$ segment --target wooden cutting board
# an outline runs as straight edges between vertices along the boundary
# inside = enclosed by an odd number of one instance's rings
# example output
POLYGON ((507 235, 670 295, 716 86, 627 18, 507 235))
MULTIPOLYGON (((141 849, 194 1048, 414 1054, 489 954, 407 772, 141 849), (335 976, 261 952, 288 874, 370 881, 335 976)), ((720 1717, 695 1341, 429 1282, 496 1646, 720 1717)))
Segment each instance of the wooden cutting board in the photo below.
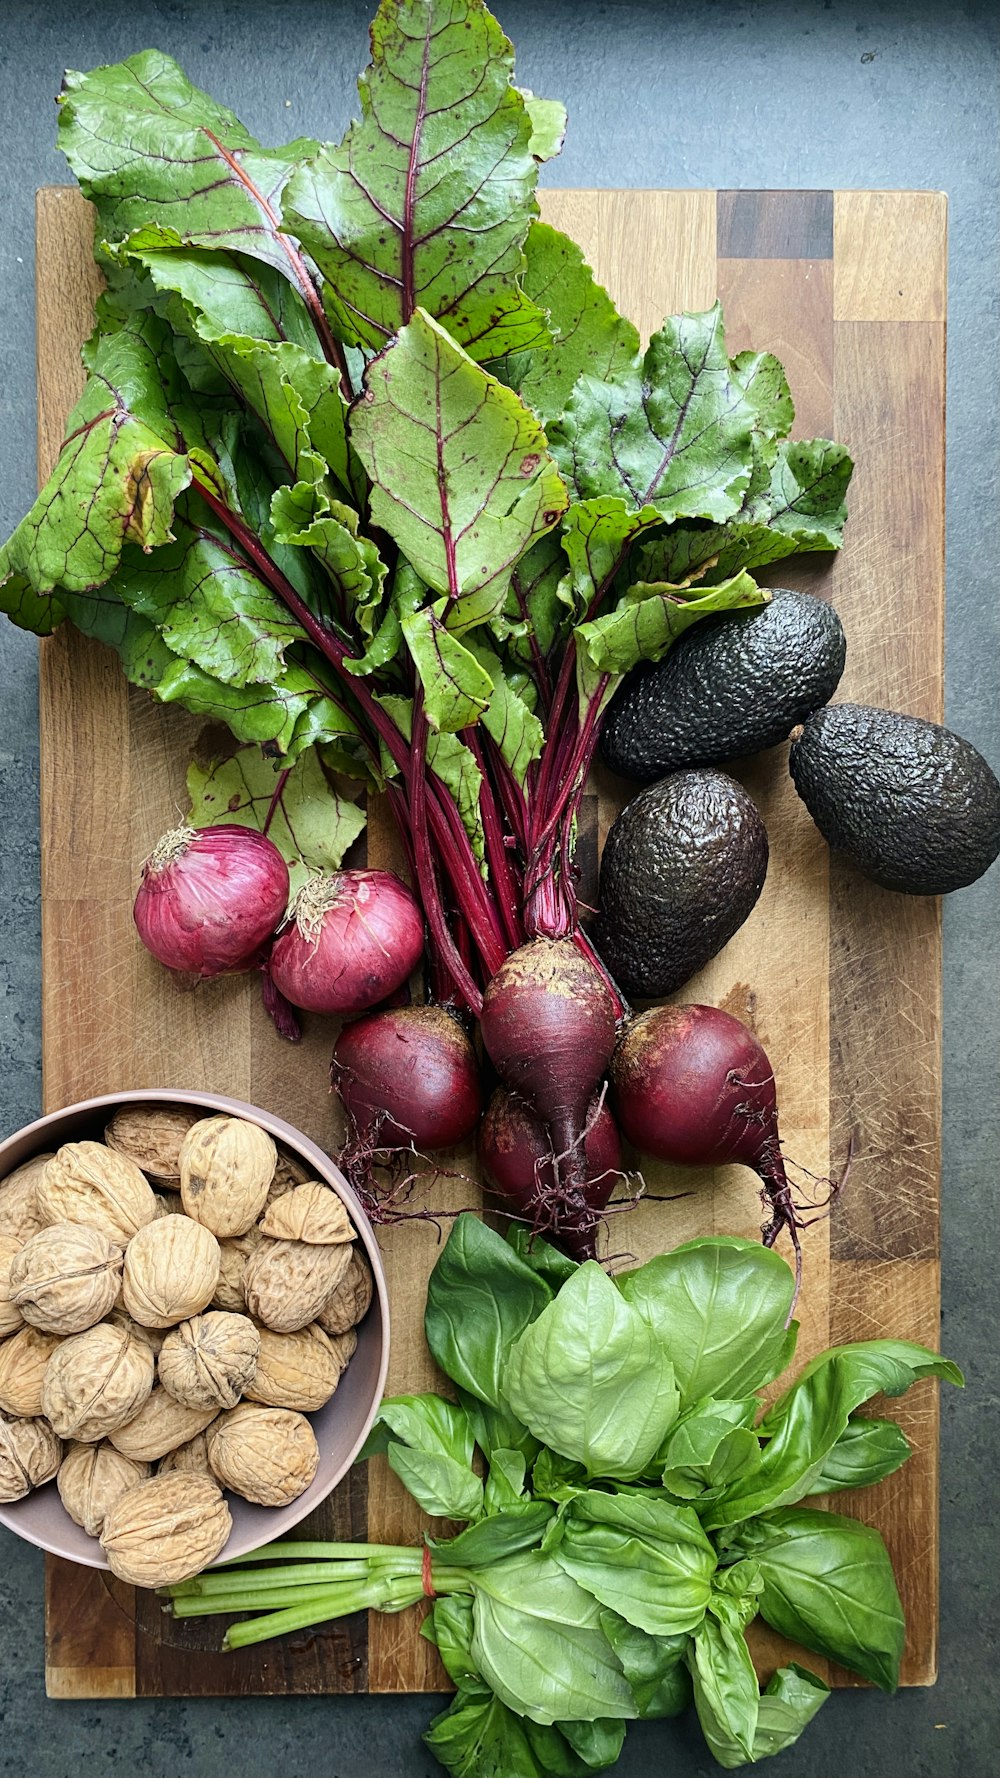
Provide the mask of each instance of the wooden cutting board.
MULTIPOLYGON (((797 403, 797 436, 829 435, 846 443, 857 460, 847 544, 839 559, 779 565, 775 580, 832 596, 849 635, 848 664, 840 695, 940 719, 942 694, 944 394, 946 200, 935 193, 544 192, 544 216, 574 235, 622 308, 648 333, 666 313, 724 302, 731 350, 769 347, 783 358, 797 403)), ((722 1003, 755 1026, 776 1066, 786 1151, 804 1188, 841 1168, 851 1130, 859 1143, 853 1175, 834 1217, 808 1234, 799 1359, 835 1341, 891 1335, 937 1344, 939 1308, 940 907, 880 891, 831 858, 792 790, 782 747, 738 770, 763 810, 772 843, 767 887, 749 923, 681 997, 722 1003)), ((44 1095, 47 1109, 117 1088, 214 1088, 275 1110, 330 1147, 339 1135, 325 1081, 333 1028, 313 1019, 300 1052, 281 1044, 263 1018, 254 982, 239 979, 184 993, 144 953, 131 932, 130 903, 142 858, 183 809, 186 762, 225 747, 225 735, 128 689, 115 656, 67 631, 42 645, 44 1095)), ((443 1690, 443 1674, 412 1613, 342 1626, 223 1658, 212 1623, 171 1624, 155 1599, 109 1581, 99 1572, 49 1560, 47 1587, 47 1686, 52 1697, 443 1690)), ((938 1434, 936 1384, 920 1384, 895 1410, 915 1448, 910 1464, 875 1491, 838 1498, 838 1507, 879 1525, 893 1556, 909 1626, 903 1683, 930 1684, 936 1667, 938 1434)), ((90 329, 98 279, 90 256, 91 212, 73 189, 43 190, 38 205, 39 475, 48 475, 82 380, 77 348, 90 329)), ((713 1176, 648 1172, 650 1190, 693 1188, 679 1203, 649 1203, 612 1225, 615 1247, 641 1257, 702 1232, 756 1233, 760 1215, 753 1175, 737 1167, 713 1176)), ((425 1282, 438 1250, 435 1228, 414 1222, 384 1238, 394 1325, 389 1390, 418 1390, 434 1383, 420 1328, 425 1282)), ((310 1521, 310 1535, 391 1540, 418 1536, 422 1521, 380 1458, 355 1473, 310 1521)), ((599 778, 589 799, 581 853, 592 899, 598 846, 625 787, 599 778)), ((373 810, 366 845, 370 863, 395 861, 387 815, 373 810)), ((452 1210, 478 1200, 473 1183, 452 1177, 433 1186, 432 1203, 452 1210)), ((774 1663, 775 1642, 759 1639, 760 1664, 774 1663)))

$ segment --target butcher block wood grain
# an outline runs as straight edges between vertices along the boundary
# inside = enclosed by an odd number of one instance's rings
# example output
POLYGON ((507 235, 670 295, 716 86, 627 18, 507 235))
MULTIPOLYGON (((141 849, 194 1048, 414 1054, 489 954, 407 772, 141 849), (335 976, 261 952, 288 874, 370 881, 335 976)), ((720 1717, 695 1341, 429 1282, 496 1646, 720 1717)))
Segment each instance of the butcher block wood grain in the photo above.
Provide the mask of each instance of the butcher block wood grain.
MULTIPOLYGON (((849 632, 848 668, 840 695, 940 717, 942 687, 945 199, 932 193, 544 192, 543 215, 575 236, 619 304, 647 334, 667 312, 724 301, 732 352, 756 344, 783 357, 798 404, 796 435, 841 438, 857 460, 847 544, 839 559, 781 563, 774 578, 832 598, 849 632)), ((939 1294, 940 928, 938 904, 886 895, 830 856, 793 792, 784 747, 736 769, 761 806, 772 843, 768 882, 754 916, 682 996, 720 1003, 754 1026, 776 1064, 786 1151, 803 1197, 820 1197, 855 1139, 854 1172, 833 1217, 808 1234, 799 1362, 833 1341, 888 1335, 937 1342, 939 1294)), ((127 688, 116 658, 67 631, 42 644, 44 1088, 47 1109, 108 1090, 154 1086, 214 1088, 275 1109, 332 1149, 339 1134, 325 1079, 333 1027, 313 1019, 300 1052, 280 1044, 262 1015, 255 982, 238 979, 184 992, 147 957, 131 933, 130 902, 139 867, 159 833, 183 811, 186 762, 225 748, 225 735, 127 688)), ((443 1690, 443 1675, 413 1613, 349 1624, 223 1658, 212 1621, 172 1625, 153 1597, 52 1559, 47 1578, 47 1678, 53 1697, 443 1690)), ((895 1408, 915 1448, 911 1463, 879 1489, 836 1502, 880 1526, 893 1557, 909 1621, 903 1683, 928 1684, 935 1677, 937 1606, 937 1398, 928 1382, 895 1408)), ((66 415, 82 384, 77 348, 90 329, 98 280, 90 259, 90 209, 74 190, 49 189, 38 196, 39 476, 46 476, 59 448, 66 415)), ((651 1167, 648 1193, 689 1192, 674 1202, 649 1202, 610 1224, 613 1251, 639 1258, 702 1232, 756 1233, 761 1214, 753 1175, 740 1168, 687 1176, 651 1167)), ((435 1382, 420 1330, 426 1279, 438 1251, 434 1226, 415 1222, 383 1237, 394 1319, 390 1390, 418 1390, 435 1382)), ((419 1536, 421 1516, 379 1458, 356 1472, 309 1522, 310 1535, 385 1540, 419 1536)), ((598 848, 628 788, 599 771, 586 804, 581 851, 585 895, 595 893, 598 848)), ((370 864, 397 862, 390 822, 376 805, 365 843, 370 864)), ((446 1213, 479 1198, 470 1176, 430 1184, 431 1203, 446 1213)), ((757 1637, 762 1672, 779 1659, 777 1638, 757 1637)), ((471 1175, 467 1154, 453 1170, 471 1175)))

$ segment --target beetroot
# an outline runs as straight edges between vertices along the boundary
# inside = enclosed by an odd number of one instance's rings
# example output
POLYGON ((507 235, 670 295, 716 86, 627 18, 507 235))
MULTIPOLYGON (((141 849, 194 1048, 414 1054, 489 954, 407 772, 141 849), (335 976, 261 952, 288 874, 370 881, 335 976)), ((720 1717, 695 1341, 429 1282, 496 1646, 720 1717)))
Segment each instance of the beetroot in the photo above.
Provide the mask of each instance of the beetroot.
POLYGON ((560 1191, 554 1154, 543 1122, 523 1099, 501 1086, 493 1093, 477 1134, 477 1153, 480 1170, 487 1188, 504 1200, 504 1207, 526 1219, 534 1232, 544 1233, 557 1228, 562 1248, 578 1261, 596 1257, 596 1234, 602 1213, 621 1174, 621 1144, 616 1124, 603 1098, 596 1099, 589 1108, 583 1138, 587 1183, 565 1195, 560 1191))
POLYGON ((418 903, 403 882, 390 871, 339 871, 311 879, 295 898, 287 925, 274 941, 268 969, 276 990, 295 1006, 318 1013, 341 1016, 367 1010, 393 994, 408 979, 422 957, 424 938, 423 918, 418 903))
POLYGON ((377 1012, 344 1027, 334 1048, 331 1077, 351 1119, 353 1144, 376 1150, 403 1148, 432 1151, 457 1144, 472 1134, 483 1105, 478 1063, 471 1042, 457 1019, 439 1006, 409 1006, 377 1012))
POLYGON ((761 1044, 741 1022, 724 1011, 702 1005, 658 1006, 634 1018, 623 1032, 611 1062, 612 1103, 622 1131, 638 1150, 672 1164, 684 1166, 717 1166, 736 1161, 752 1168, 762 1180, 770 1218, 761 1231, 764 1244, 771 1247, 782 1229, 787 1229, 795 1252, 796 1297, 801 1277, 800 1228, 804 1226, 793 1202, 781 1153, 774 1072, 761 1044))
POLYGON ((537 939, 510 954, 487 986, 481 1020, 483 1043, 504 1084, 520 1092, 551 1129, 557 1152, 573 1150, 582 1135, 587 1106, 605 1073, 615 1041, 615 1015, 610 993, 598 972, 570 940, 537 939))

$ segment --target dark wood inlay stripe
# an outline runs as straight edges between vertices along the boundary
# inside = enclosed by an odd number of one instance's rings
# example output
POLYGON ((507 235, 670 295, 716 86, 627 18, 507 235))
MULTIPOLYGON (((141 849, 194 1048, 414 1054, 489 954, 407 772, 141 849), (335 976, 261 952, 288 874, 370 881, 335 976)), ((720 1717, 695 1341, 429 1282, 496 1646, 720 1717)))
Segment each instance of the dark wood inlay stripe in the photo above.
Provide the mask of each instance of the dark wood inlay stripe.
POLYGON ((746 190, 719 192, 717 203, 717 251, 719 259, 833 259, 833 193, 829 191, 783 192, 746 190))

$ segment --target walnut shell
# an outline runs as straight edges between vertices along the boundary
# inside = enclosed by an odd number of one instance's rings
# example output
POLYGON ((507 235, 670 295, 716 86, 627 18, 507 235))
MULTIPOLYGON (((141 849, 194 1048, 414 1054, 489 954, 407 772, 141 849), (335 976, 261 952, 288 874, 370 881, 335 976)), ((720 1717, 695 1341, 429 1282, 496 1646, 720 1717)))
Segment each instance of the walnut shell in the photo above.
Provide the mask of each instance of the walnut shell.
POLYGON ((155 1183, 175 1192, 180 1190, 180 1148, 198 1114, 179 1107, 148 1105, 135 1105, 119 1108, 105 1129, 105 1142, 112 1149, 127 1156, 155 1183))
POLYGON ((311 1174, 305 1163, 279 1145, 277 1149, 277 1161, 275 1171, 268 1192, 265 1208, 296 1186, 310 1180, 311 1174))
POLYGON ((173 1472, 194 1473, 207 1475, 215 1482, 208 1455, 207 1432, 202 1430, 193 1437, 166 1454, 159 1463, 157 1473, 161 1475, 173 1472))
POLYGON ((264 1211, 259 1224, 261 1231, 269 1237, 323 1245, 350 1242, 357 1238, 342 1200, 331 1188, 316 1181, 307 1181, 284 1194, 264 1211))
POLYGON ((340 1282, 320 1310, 317 1319, 320 1326, 331 1336, 345 1333, 360 1322, 369 1308, 373 1292, 372 1274, 357 1248, 354 1248, 348 1267, 340 1282))
POLYGON ((107 1514, 122 1496, 149 1476, 151 1467, 146 1463, 133 1461, 120 1453, 109 1443, 87 1444, 77 1442, 70 1445, 58 1470, 57 1487, 62 1503, 69 1516, 92 1537, 99 1537, 107 1514))
POLYGON ((233 1408, 253 1379, 260 1347, 260 1334, 249 1317, 236 1313, 210 1311, 185 1321, 167 1335, 160 1353, 158 1371, 163 1386, 178 1401, 189 1408, 213 1406, 216 1410, 233 1408))
POLYGON ((26 1325, 0 1346, 0 1410, 14 1417, 35 1418, 42 1414, 51 1417, 43 1406, 43 1383, 49 1361, 62 1343, 58 1336, 26 1325))
POLYGON ((269 1506, 282 1506, 299 1497, 313 1481, 319 1462, 319 1450, 311 1424, 300 1412, 244 1403, 220 1416, 209 1433, 208 1447, 211 1466, 222 1484, 251 1502, 269 1506))
POLYGON ((100 1540, 112 1572, 125 1582, 148 1588, 174 1584, 195 1575, 218 1557, 228 1540, 232 1526, 231 1515, 217 1483, 200 1474, 175 1472, 150 1478, 123 1496, 107 1514, 100 1540))
POLYGON ((38 1200, 37 1187, 48 1161, 54 1157, 47 1151, 24 1163, 0 1183, 0 1233, 14 1236, 23 1242, 46 1224, 38 1200))
POLYGON ((212 1306, 232 1312, 244 1313, 246 1306, 243 1282, 246 1265, 252 1252, 265 1240, 256 1225, 243 1235, 220 1241, 220 1271, 212 1306))
POLYGON ((217 1415, 217 1406, 189 1407, 179 1402, 162 1387, 157 1384, 134 1416, 126 1423, 120 1425, 109 1435, 112 1443, 122 1454, 135 1460, 154 1462, 207 1427, 217 1415))
POLYGON ((48 1226, 29 1238, 10 1266, 11 1298, 27 1322, 46 1331, 64 1335, 78 1333, 100 1321, 111 1310, 121 1286, 122 1248, 99 1229, 82 1223, 63 1222, 48 1226))
POLYGON ((6 1338, 25 1324, 20 1311, 11 1299, 10 1266, 22 1248, 22 1241, 15 1235, 0 1233, 0 1339, 6 1338))
POLYGON ((156 1213, 154 1194, 143 1173, 133 1161, 93 1140, 64 1144, 46 1164, 37 1188, 40 1211, 47 1225, 66 1221, 97 1226, 123 1247, 142 1225, 152 1222, 156 1213))
POLYGON ((205 1227, 180 1214, 149 1223, 127 1244, 123 1275, 123 1301, 128 1314, 145 1326, 166 1327, 198 1313, 209 1304, 217 1286, 220 1262, 219 1245, 214 1235, 205 1227))
POLYGON ((121 1293, 107 1319, 111 1322, 126 1328, 133 1336, 142 1340, 151 1350, 155 1359, 160 1352, 167 1329, 148 1327, 133 1320, 124 1307, 123 1294, 121 1293))
POLYGON ((266 1239, 251 1256, 244 1271, 243 1284, 248 1311, 258 1320, 277 1332, 292 1332, 309 1325, 340 1282, 350 1262, 350 1245, 319 1245, 291 1240, 266 1239))
POLYGON ((182 1144, 180 1158, 182 1199, 186 1213, 220 1237, 240 1236, 255 1223, 264 1206, 275 1169, 277 1155, 273 1139, 258 1126, 238 1117, 214 1116, 194 1123, 182 1144))
POLYGON ((348 1351, 333 1341, 314 1323, 305 1329, 285 1334, 260 1328, 260 1346, 255 1375, 244 1391, 248 1400, 271 1406, 311 1412, 323 1406, 334 1394, 354 1346, 348 1351))
POLYGON ((0 1414, 0 1501, 7 1503, 22 1499, 33 1489, 51 1480, 58 1470, 62 1454, 62 1443, 45 1419, 39 1418, 17 1418, 0 1414))
MULTIPOLYGON (((42 1409, 60 1436, 86 1443, 97 1443, 135 1416, 153 1389, 154 1359, 150 1346, 127 1327, 109 1320, 57 1344, 45 1373, 41 1394, 42 1409)), ((36 1338, 54 1339, 40 1333, 36 1338)))

